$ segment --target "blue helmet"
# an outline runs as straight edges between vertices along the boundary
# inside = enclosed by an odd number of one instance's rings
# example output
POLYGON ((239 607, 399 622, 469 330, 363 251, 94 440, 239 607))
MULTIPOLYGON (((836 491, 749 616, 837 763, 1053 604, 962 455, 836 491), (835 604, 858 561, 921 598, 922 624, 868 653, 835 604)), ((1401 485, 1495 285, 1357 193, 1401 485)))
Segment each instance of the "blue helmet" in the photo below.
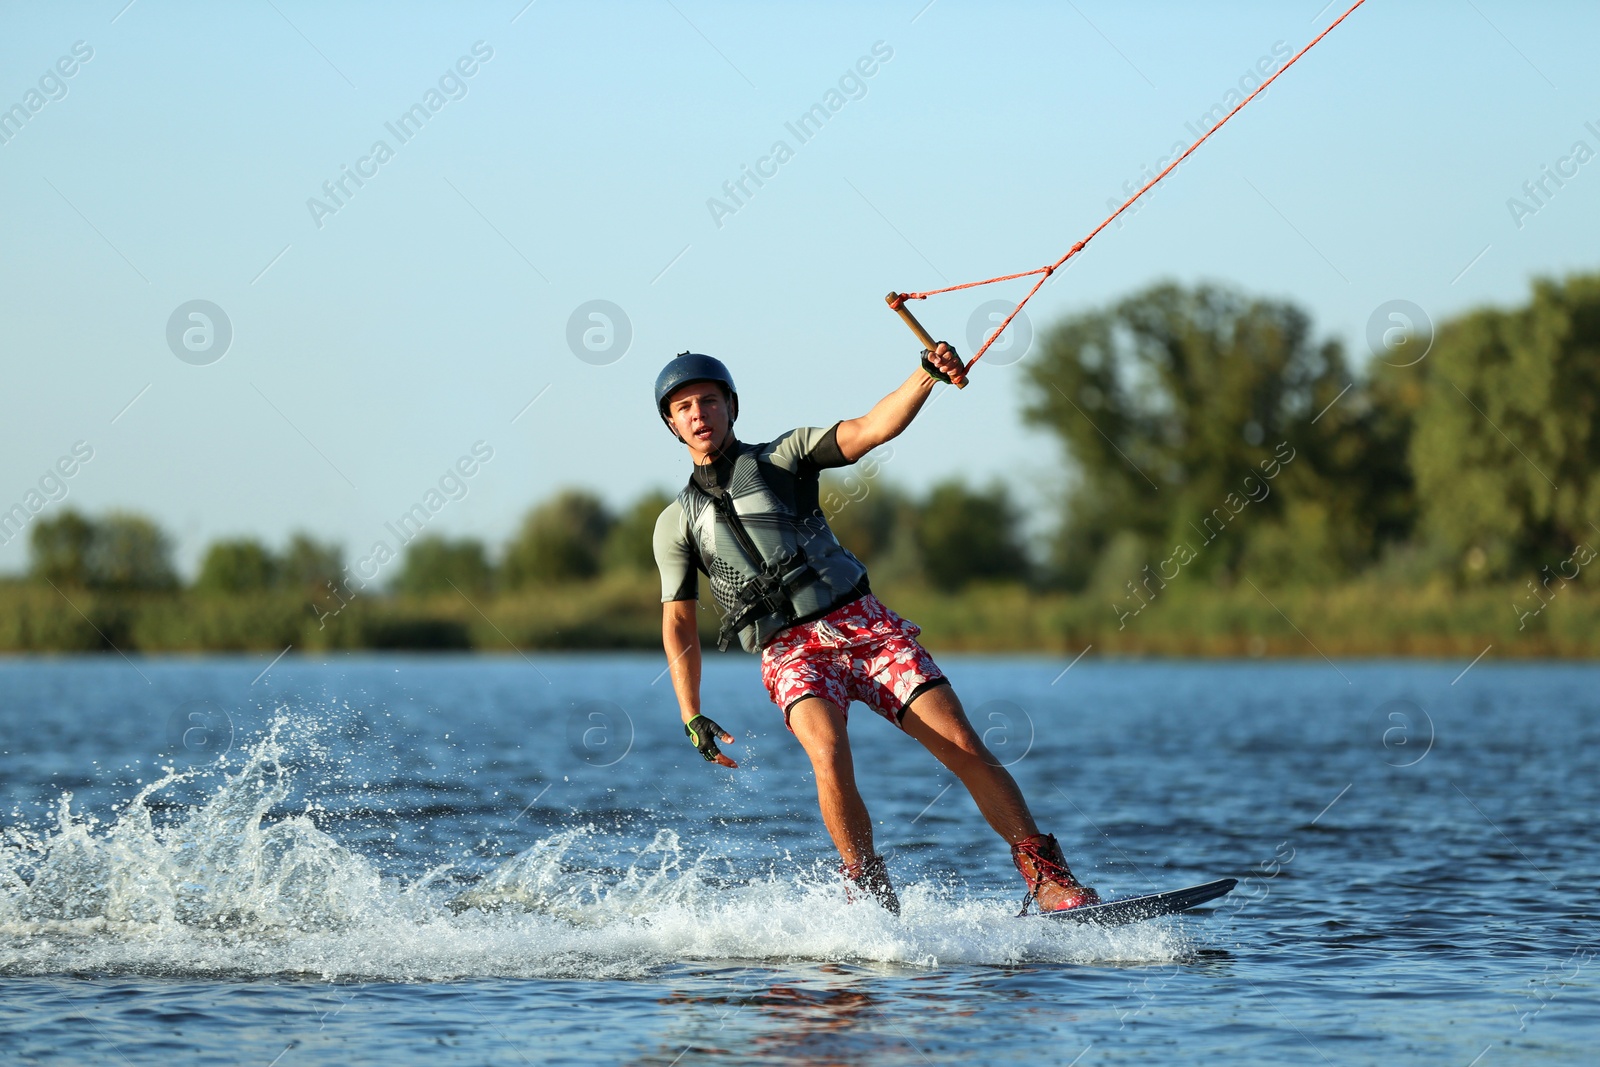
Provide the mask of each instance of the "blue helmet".
POLYGON ((730 398, 730 425, 738 416, 738 395, 731 374, 722 362, 710 356, 684 351, 670 361, 658 375, 655 386, 655 398, 661 418, 670 427, 671 420, 667 412, 667 402, 673 392, 685 385, 705 381, 716 382, 725 388, 730 398))

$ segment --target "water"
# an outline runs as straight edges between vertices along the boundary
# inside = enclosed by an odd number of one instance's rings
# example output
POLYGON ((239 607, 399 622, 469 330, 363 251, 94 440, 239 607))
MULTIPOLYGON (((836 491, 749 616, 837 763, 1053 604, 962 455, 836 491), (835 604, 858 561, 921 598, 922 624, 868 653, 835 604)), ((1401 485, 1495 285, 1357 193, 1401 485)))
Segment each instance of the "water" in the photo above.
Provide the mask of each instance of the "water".
POLYGON ((920 748, 857 706, 850 718, 862 787, 905 903, 902 918, 843 902, 803 754, 764 697, 751 659, 714 657, 705 674, 706 709, 736 734, 737 773, 707 767, 683 738, 659 657, 367 658, 262 660, 13 659, 0 669, 0 1057, 22 1063, 1002 1063, 1593 1063, 1600 1040, 1596 915, 1600 670, 1571 665, 1465 663, 1152 663, 945 658, 973 718, 1084 878, 1111 896, 1238 876, 1242 886, 1210 912, 1109 931, 1014 917, 1021 883, 966 796, 920 748))

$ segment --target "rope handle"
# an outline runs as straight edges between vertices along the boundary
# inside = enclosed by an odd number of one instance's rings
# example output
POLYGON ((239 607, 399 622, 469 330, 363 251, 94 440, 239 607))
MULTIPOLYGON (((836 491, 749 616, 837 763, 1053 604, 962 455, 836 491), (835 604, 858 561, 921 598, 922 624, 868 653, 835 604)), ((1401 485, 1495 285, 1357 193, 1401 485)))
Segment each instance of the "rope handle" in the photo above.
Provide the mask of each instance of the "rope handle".
MULTIPOLYGON (((905 305, 905 295, 891 292, 885 298, 889 306, 896 311, 913 333, 930 353, 936 350, 938 344, 905 305)), ((959 389, 964 389, 969 382, 965 375, 957 374, 950 377, 949 382, 959 389)))
MULTIPOLYGON (((1125 201, 1058 260, 1040 268, 927 291, 889 294, 888 303, 931 349, 930 337, 904 306, 905 301, 1036 275, 1042 275, 997 329, 989 336, 967 364, 968 371, 1004 332, 1026 304, 1042 287, 1052 274, 1079 253, 1088 243, 1156 184, 1164 178, 1236 114, 1363 4, 1366 0, 1356 0, 1351 6, 1200 137, 1158 174, 1125 201)), ((964 387, 965 378, 959 384, 964 387)))

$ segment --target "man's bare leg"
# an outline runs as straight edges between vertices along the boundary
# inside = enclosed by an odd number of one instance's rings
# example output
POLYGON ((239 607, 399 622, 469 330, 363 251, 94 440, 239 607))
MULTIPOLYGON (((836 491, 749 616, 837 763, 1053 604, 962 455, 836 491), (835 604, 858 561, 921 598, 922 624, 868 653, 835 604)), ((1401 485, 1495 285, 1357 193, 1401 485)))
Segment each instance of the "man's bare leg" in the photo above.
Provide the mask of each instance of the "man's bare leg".
POLYGON ((902 726, 962 781, 990 826, 1014 847, 1023 841, 1023 849, 1013 848, 1012 856, 1043 911, 1099 901, 1093 890, 1083 887, 1071 873, 1053 838, 1042 838, 1015 780, 988 750, 967 719, 958 697, 948 684, 926 690, 915 699, 902 718, 902 726))
POLYGON ((822 818, 845 864, 859 864, 871 859, 874 854, 872 829, 869 815, 856 786, 844 712, 834 704, 819 697, 807 697, 794 704, 789 713, 789 724, 812 762, 822 818))
POLYGON ((941 763, 961 780, 989 825, 1011 845, 1040 832, 1014 779, 987 748, 968 720, 959 699, 950 685, 940 685, 926 690, 915 699, 902 718, 902 726, 906 732, 925 746, 941 763))

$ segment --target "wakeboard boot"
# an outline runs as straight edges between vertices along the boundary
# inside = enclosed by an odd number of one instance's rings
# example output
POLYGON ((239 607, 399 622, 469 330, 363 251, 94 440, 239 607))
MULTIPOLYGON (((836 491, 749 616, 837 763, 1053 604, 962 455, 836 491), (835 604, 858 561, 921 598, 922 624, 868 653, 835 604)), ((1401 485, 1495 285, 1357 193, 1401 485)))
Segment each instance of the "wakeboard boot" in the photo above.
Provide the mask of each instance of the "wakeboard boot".
POLYGON ((1026 914, 1030 904, 1036 903, 1041 912, 1053 912, 1100 903, 1100 897, 1095 890, 1079 883, 1066 864, 1061 848, 1053 835, 1035 834, 1018 842, 1011 847, 1012 859, 1028 886, 1028 894, 1023 903, 1021 914, 1026 914))
POLYGON ((845 878, 846 898, 851 902, 868 897, 876 900, 881 906, 894 915, 900 915, 900 905, 895 891, 889 877, 884 859, 881 855, 874 855, 868 859, 851 864, 840 864, 839 873, 845 878))

